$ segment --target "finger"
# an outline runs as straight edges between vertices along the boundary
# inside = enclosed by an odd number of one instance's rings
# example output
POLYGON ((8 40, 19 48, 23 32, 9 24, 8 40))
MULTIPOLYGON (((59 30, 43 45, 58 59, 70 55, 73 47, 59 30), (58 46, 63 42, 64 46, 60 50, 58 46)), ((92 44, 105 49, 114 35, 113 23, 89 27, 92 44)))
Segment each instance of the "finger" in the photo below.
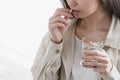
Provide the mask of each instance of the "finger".
POLYGON ((94 66, 102 68, 106 68, 110 66, 109 65, 102 63, 99 62, 94 60, 90 60, 88 61, 84 61, 83 64, 85 66, 94 67, 94 66))
POLYGON ((60 27, 64 27, 62 28, 66 27, 66 25, 62 23, 58 22, 50 25, 53 27, 49 29, 55 29, 57 27, 55 26, 60 27))
POLYGON ((71 13, 69 12, 72 10, 65 8, 56 8, 58 9, 54 12, 57 13, 58 13, 62 11, 63 12, 71 13))
POLYGON ((67 20, 63 18, 59 17, 54 17, 56 18, 52 18, 49 20, 49 24, 52 24, 58 22, 65 24, 67 26, 71 25, 69 24, 71 23, 67 20))
POLYGON ((68 19, 73 17, 74 16, 69 13, 64 12, 60 12, 58 13, 57 13, 53 16, 56 17, 58 16, 68 19))
POLYGON ((63 9, 60 8, 59 10, 58 8, 53 16, 55 17, 58 16, 62 16, 66 18, 72 18, 73 16, 70 11, 72 10, 68 9, 62 8, 63 9))
POLYGON ((54 16, 59 13, 62 12, 66 12, 64 13, 72 14, 70 12, 71 10, 70 9, 62 8, 58 8, 55 12, 54 16))
POLYGON ((86 61, 90 60, 94 60, 99 62, 100 63, 106 63, 106 65, 109 61, 108 58, 99 56, 86 56, 86 55, 81 58, 86 61))
POLYGON ((91 67, 92 69, 95 65, 96 67, 97 62, 97 61, 90 60, 92 61, 88 60, 90 61, 84 61, 82 62, 83 66, 87 67, 91 67))
POLYGON ((96 56, 107 57, 108 56, 104 51, 94 50, 85 50, 84 53, 85 55, 90 56, 96 56))
POLYGON ((102 68, 96 67, 98 68, 93 68, 94 71, 104 75, 108 73, 109 73, 106 69, 101 67, 102 68))
POLYGON ((85 61, 83 62, 82 62, 84 67, 89 67, 94 69, 94 71, 104 74, 106 74, 110 72, 111 70, 111 68, 109 68, 110 66, 111 65, 107 64, 100 63, 96 61, 85 61))

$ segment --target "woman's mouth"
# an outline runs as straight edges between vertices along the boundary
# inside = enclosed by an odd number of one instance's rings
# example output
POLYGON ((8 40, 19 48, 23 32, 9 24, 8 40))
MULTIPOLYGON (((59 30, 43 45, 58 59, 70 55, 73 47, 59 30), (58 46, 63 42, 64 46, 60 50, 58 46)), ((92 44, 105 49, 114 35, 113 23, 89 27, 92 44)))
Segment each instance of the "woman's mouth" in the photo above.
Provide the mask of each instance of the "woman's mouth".
POLYGON ((78 10, 71 9, 70 12, 73 16, 71 19, 74 18, 74 17, 79 15, 79 11, 80 12, 82 11, 78 10))
POLYGON ((72 13, 75 14, 80 12, 80 10, 72 10, 72 13))

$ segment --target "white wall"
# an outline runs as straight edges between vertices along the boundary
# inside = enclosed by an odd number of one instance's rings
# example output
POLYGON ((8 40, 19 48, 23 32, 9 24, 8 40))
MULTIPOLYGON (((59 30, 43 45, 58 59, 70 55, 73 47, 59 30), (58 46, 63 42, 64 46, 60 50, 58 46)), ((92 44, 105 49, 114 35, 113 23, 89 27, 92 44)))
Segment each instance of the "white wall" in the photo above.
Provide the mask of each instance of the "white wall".
POLYGON ((33 58, 39 45, 41 38, 47 29, 48 19, 53 13, 54 12, 56 8, 60 6, 59 0, 0 0, 0 44, 1 44, 17 52, 21 53, 21 55, 23 55, 27 56, 31 58, 33 58))
MULTIPOLYGON (((26 63, 27 65, 28 63, 27 68, 31 69, 30 68, 32 64, 36 54, 42 38, 45 33, 48 29, 48 21, 49 17, 53 15, 53 14, 56 9, 56 8, 61 7, 59 0, 0 0, 0 47, 3 48, 5 49, 3 50, 8 50, 8 52, 4 52, 10 55, 6 60, 10 60, 11 60, 11 63, 17 66, 21 66, 25 67, 26 63), (21 61, 20 64, 15 64, 19 62, 17 61, 21 61), (14 56, 10 54, 11 53, 15 54, 14 55, 14 56), (14 59, 12 60, 10 59, 15 58, 15 61, 14 59), (25 59, 22 59, 23 58, 25 59)), ((4 53, 0 52, 0 56, 4 53)), ((4 61, 3 62, 4 64, 4 61)))

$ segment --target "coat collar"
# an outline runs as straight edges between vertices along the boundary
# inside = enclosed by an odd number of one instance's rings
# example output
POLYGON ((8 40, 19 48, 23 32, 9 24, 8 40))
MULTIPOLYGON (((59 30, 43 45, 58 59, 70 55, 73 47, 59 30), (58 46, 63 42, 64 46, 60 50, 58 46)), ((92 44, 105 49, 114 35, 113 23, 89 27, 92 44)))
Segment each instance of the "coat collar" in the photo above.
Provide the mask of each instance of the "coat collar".
MULTIPOLYGON (((61 56, 62 56, 63 65, 65 69, 65 72, 66 80, 69 80, 71 73, 72 66, 73 62, 74 52, 74 37, 75 23, 72 23, 71 27, 70 27, 66 33, 65 32, 63 43, 63 48, 61 56)), ((111 25, 109 31, 105 42, 105 46, 108 46, 114 48, 120 49, 120 30, 119 32, 120 28, 120 24, 119 19, 114 16, 113 15, 111 25)), ((76 21, 75 19, 74 21, 76 21)))
POLYGON ((113 16, 112 15, 112 20, 108 34, 106 40, 104 44, 104 46, 112 47, 113 48, 120 49, 120 21, 117 17, 113 16))

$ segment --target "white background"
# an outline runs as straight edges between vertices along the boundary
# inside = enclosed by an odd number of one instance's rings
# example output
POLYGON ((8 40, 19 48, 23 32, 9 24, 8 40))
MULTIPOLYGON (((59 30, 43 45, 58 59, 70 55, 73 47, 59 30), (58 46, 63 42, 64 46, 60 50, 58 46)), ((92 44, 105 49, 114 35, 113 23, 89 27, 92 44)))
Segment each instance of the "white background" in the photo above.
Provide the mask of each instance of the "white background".
MULTIPOLYGON (((0 52, 0 56, 1 55, 5 57, 5 55, 10 54, 3 60, 7 60, 12 64, 16 65, 16 63, 22 67, 21 70, 26 64, 26 68, 28 68, 30 69, 33 62, 39 46, 42 38, 44 34, 45 34, 48 29, 48 21, 49 17, 51 17, 56 9, 56 8, 61 7, 60 0, 0 0, 0 48, 2 48, 0 52), (3 53, 1 52, 2 50, 3 52, 3 53), (11 61, 9 61, 10 59, 11 61)), ((4 61, 3 62, 4 64, 4 61)))

